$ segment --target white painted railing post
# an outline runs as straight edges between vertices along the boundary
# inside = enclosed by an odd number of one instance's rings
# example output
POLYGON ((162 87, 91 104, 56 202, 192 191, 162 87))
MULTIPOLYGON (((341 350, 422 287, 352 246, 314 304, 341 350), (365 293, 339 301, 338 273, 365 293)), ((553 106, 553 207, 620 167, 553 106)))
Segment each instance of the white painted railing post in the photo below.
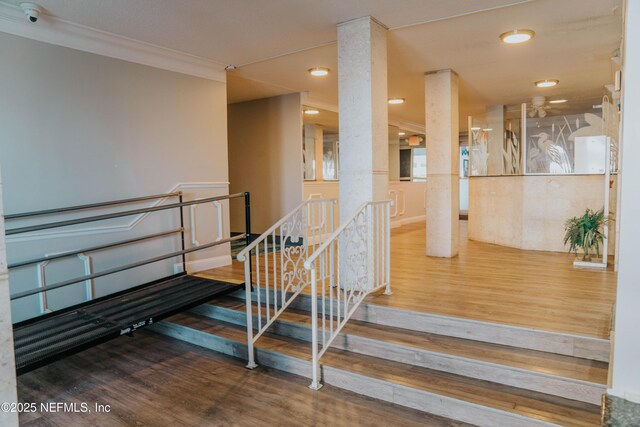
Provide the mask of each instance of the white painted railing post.
POLYGON ((311 297, 312 339, 312 384, 308 387, 314 390, 319 390, 322 386, 319 380, 318 341, 318 337, 317 294, 316 273, 315 262, 311 270, 311 297))
POLYGON ((253 332, 252 315, 251 281, 250 268, 251 256, 249 252, 248 257, 244 264, 245 276, 245 284, 246 310, 247 340, 248 364, 245 366, 249 369, 253 369, 257 367, 255 361, 253 332))
POLYGON ((384 235, 385 236, 384 243, 385 248, 383 249, 386 253, 385 260, 385 278, 386 284, 385 295, 392 295, 390 284, 390 204, 386 204, 385 226, 384 235))

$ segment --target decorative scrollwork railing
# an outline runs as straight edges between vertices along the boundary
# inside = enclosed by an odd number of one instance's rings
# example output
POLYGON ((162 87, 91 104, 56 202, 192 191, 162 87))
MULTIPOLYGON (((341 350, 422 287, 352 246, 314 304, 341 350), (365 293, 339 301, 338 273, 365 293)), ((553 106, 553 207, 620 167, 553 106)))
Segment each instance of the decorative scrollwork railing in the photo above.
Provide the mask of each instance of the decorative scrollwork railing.
POLYGON ((367 295, 386 287, 385 294, 390 295, 390 200, 365 203, 308 257, 304 263, 305 268, 309 271, 311 284, 312 348, 312 381, 310 388, 317 390, 321 387, 319 376, 319 361, 349 319, 367 295))
POLYGON ((337 203, 337 199, 312 199, 304 202, 280 220, 238 254, 237 259, 244 263, 246 290, 246 307, 248 342, 248 368, 252 369, 257 366, 255 362, 254 345, 259 338, 291 303, 310 283, 309 273, 303 266, 314 246, 322 244, 334 231, 334 207, 337 203), (257 325, 253 322, 255 317, 257 325))

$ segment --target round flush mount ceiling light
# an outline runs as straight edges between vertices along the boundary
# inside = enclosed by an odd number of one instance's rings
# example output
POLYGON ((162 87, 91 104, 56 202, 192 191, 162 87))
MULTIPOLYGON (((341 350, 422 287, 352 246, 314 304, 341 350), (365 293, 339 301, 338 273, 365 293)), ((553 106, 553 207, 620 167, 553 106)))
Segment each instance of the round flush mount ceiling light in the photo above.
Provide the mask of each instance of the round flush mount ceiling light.
POLYGON ((537 81, 536 80, 535 85, 540 88, 544 88, 556 86, 559 82, 559 80, 553 79, 546 79, 544 80, 537 81))
POLYGON ((397 105, 402 104, 406 101, 405 100, 404 98, 390 98, 389 100, 388 98, 388 103, 392 105, 397 105))
POLYGON ((548 102, 551 104, 558 104, 567 102, 567 99, 556 99, 554 100, 549 100, 548 102))
POLYGON ((320 113, 319 110, 315 109, 306 109, 305 111, 304 109, 304 114, 311 115, 318 115, 320 113))
POLYGON ((472 132, 473 131, 478 131, 482 129, 479 127, 471 127, 472 132))
POLYGON ((407 134, 403 131, 402 131, 398 132, 399 137, 400 136, 403 136, 407 134))
POLYGON ((526 29, 518 29, 510 31, 500 34, 499 38, 503 43, 512 44, 517 44, 526 42, 530 40, 534 37, 535 33, 534 31, 526 29))
POLYGON ((330 70, 329 68, 323 67, 313 67, 315 68, 310 68, 308 71, 309 74, 313 76, 320 77, 326 76, 329 74, 330 70))
POLYGON ((489 132, 494 130, 491 128, 485 128, 481 130, 485 131, 483 132, 489 132))

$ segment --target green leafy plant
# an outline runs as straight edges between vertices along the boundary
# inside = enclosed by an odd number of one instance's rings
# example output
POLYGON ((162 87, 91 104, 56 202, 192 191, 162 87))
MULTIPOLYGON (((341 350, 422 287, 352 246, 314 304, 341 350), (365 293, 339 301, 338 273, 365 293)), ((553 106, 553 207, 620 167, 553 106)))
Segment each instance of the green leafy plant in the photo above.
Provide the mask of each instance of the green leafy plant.
POLYGON ((568 219, 565 223, 564 245, 569 245, 569 252, 573 252, 577 255, 578 248, 583 250, 583 261, 591 261, 592 248, 594 248, 597 256, 600 256, 600 247, 603 243, 605 236, 600 230, 606 222, 603 209, 596 212, 588 208, 581 217, 575 217, 568 219))

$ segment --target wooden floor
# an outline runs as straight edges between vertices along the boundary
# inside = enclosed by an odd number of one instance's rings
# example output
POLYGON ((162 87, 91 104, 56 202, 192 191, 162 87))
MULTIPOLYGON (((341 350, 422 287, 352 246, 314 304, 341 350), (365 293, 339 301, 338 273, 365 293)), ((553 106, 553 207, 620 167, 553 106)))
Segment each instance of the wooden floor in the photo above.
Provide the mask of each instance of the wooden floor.
MULTIPOLYGON (((391 249, 391 272, 392 296, 376 295, 370 297, 370 303, 444 315, 572 334, 603 338, 608 338, 613 304, 615 300, 616 274, 611 267, 605 271, 572 268, 573 255, 553 252, 527 251, 467 240, 466 221, 461 221, 459 256, 451 259, 426 257, 425 252, 425 227, 423 223, 411 224, 392 230, 391 249)), ((231 266, 210 270, 209 274, 221 278, 243 279, 242 265, 235 260, 231 266)))
POLYGON ((19 417, 22 426, 272 426, 460 426, 467 425, 372 399, 325 385, 320 393, 308 389, 308 380, 294 375, 264 368, 247 372, 243 361, 146 331, 140 331, 134 338, 122 337, 21 376, 18 380, 19 402, 39 402, 87 403, 92 412, 24 413, 19 417), (96 403, 110 406, 110 413, 98 413, 93 409, 96 403))

